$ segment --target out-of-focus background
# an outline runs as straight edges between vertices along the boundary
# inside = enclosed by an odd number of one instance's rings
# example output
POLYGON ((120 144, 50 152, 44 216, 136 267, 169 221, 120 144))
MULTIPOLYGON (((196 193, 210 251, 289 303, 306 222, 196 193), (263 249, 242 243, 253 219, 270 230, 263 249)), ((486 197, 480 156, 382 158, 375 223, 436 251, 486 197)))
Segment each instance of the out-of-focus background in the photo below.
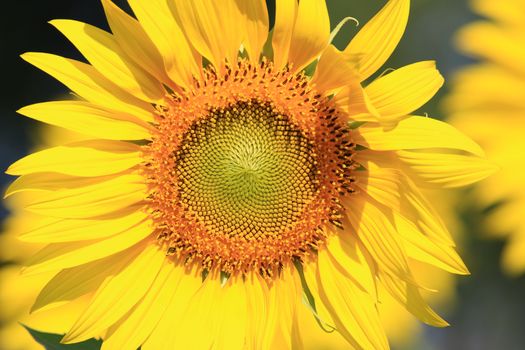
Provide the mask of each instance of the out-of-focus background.
MULTIPOLYGON (((525 276, 509 277, 500 271, 500 257, 504 241, 486 238, 487 233, 481 222, 483 217, 491 208, 477 207, 468 189, 459 196, 462 200, 447 206, 460 217, 462 255, 473 275, 458 278, 455 289, 455 299, 449 306, 437 308, 453 326, 445 329, 435 329, 425 326, 421 341, 403 349, 491 350, 502 349, 512 350, 525 349, 525 276)), ((76 50, 55 30, 46 21, 57 18, 69 18, 83 21, 107 29, 102 8, 98 0, 23 0, 3 2, 0 14, 0 117, 2 121, 0 129, 0 168, 5 169, 11 163, 26 154, 31 146, 38 140, 37 123, 14 112, 22 106, 63 96, 69 92, 59 83, 21 60, 18 55, 27 51, 44 51, 78 59, 82 59, 76 50)), ((397 68, 407 64, 423 60, 435 59, 439 69, 448 81, 452 74, 459 68, 474 61, 458 54, 453 45, 453 35, 460 27, 477 18, 469 9, 468 0, 413 0, 410 20, 405 34, 398 48, 384 68, 397 68)), ((327 0, 329 6, 333 27, 344 17, 351 16, 358 20, 361 26, 385 4, 386 0, 327 0)), ((435 118, 447 119, 440 107, 440 101, 449 89, 447 82, 440 93, 420 111, 435 118)), ((357 30, 353 22, 348 22, 336 38, 335 44, 342 49, 357 30)), ((13 179, 2 173, 0 177, 0 185, 3 189, 13 179)), ((8 214, 7 209, 0 207, 0 220, 8 214)), ((128 9, 124 0, 114 1, 123 8, 128 9)), ((269 1, 269 7, 274 9, 275 1, 269 1)))

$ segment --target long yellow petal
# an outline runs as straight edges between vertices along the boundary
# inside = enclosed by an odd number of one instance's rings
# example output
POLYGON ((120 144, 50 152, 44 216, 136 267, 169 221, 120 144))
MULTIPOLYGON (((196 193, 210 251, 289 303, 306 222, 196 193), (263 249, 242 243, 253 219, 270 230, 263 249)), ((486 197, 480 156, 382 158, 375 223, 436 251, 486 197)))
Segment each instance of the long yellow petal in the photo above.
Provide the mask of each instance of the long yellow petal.
POLYGON ((367 293, 362 291, 353 281, 343 274, 330 258, 325 249, 321 249, 318 254, 318 259, 319 269, 317 277, 320 288, 320 298, 329 310, 334 321, 337 329, 343 336, 354 348, 361 349, 389 349, 389 345, 381 324, 375 303, 375 298, 367 293))
POLYGON ((165 311, 161 319, 148 338, 143 344, 141 349, 146 350, 169 350, 173 349, 173 343, 171 339, 178 336, 179 332, 178 324, 185 321, 182 317, 187 308, 188 308, 193 297, 203 286, 201 274, 195 271, 187 271, 183 266, 175 272, 178 276, 179 280, 177 289, 170 302, 165 307, 165 311))
POLYGON ((87 186, 76 189, 70 189, 53 192, 40 198, 25 208, 31 212, 46 216, 51 216, 59 218, 74 219, 79 219, 90 218, 107 215, 130 207, 144 201, 147 196, 147 186, 142 175, 129 174, 120 176, 110 180, 87 186))
POLYGON ((108 23, 115 38, 123 52, 135 62, 159 80, 167 85, 171 85, 170 77, 168 79, 163 59, 159 51, 136 19, 130 16, 113 3, 111 0, 102 0, 102 2, 108 23))
MULTIPOLYGON (((449 115, 450 122, 459 127, 465 123, 472 123, 468 120, 454 118, 454 114, 461 113, 462 117, 465 113, 474 114, 476 118, 487 115, 489 119, 494 117, 494 109, 505 109, 505 114, 496 116, 499 118, 510 118, 515 123, 520 123, 522 126, 525 122, 522 119, 512 114, 525 109, 525 101, 521 93, 525 88, 525 82, 521 77, 505 67, 498 66, 493 63, 484 63, 462 68, 459 73, 455 73, 453 81, 454 93, 447 96, 444 100, 444 106, 449 115), (479 81, 485 81, 490 80, 492 84, 486 84, 480 86, 479 81), (461 121, 461 124, 453 123, 461 121), (500 88, 505 85, 505 89, 500 88)), ((499 123, 492 123, 492 128, 485 128, 486 132, 492 133, 494 131, 493 127, 506 128, 507 124, 504 122, 499 123)), ((486 122, 480 122, 481 126, 484 127, 486 122)), ((475 138, 477 134, 470 134, 475 138)), ((472 127, 470 126, 469 133, 472 127)))
POLYGON ((478 144, 449 124, 427 117, 412 116, 406 119, 402 120, 393 128, 385 129, 380 126, 366 124, 359 128, 359 133, 355 134, 355 142, 374 150, 382 150, 380 151, 411 149, 440 148, 450 149, 463 151, 471 153, 480 157, 484 157, 484 152, 478 144))
POLYGON ((247 297, 241 276, 238 276, 236 280, 230 279, 222 289, 222 301, 219 313, 222 314, 222 320, 220 320, 218 332, 214 345, 218 349, 245 350, 247 324, 252 321, 252 315, 247 314, 247 297))
POLYGON ((19 177, 14 181, 11 184, 6 191, 5 198, 17 193, 30 191, 33 197, 31 201, 35 201, 42 197, 46 197, 46 192, 77 188, 92 185, 103 181, 108 180, 120 175, 113 175, 94 177, 80 177, 51 172, 39 172, 35 173, 30 173, 19 177), (34 193, 38 191, 38 195, 34 193))
POLYGON ((54 55, 43 53, 32 52, 21 55, 23 59, 57 79, 79 96, 95 104, 111 110, 115 110, 135 116, 142 120, 149 121, 153 121, 153 107, 148 103, 133 96, 119 87, 99 73, 96 69, 88 64, 54 55))
MULTIPOLYGON (((398 207, 396 202, 379 201, 380 203, 391 209, 398 211, 416 225, 418 229, 434 241, 453 247, 455 244, 446 226, 440 216, 421 192, 419 188, 410 177, 406 175, 406 171, 398 171, 396 181, 398 185, 400 197, 404 199, 399 203, 402 204, 398 207)), ((399 161, 399 157, 393 152, 378 152, 365 150, 356 157, 357 162, 363 163, 366 168, 379 168, 384 167, 388 168, 403 169, 404 164, 399 161)), ((374 199, 378 200, 380 199, 377 195, 374 199)), ((367 182, 366 178, 361 180, 367 182)))
POLYGON ((424 61, 418 63, 412 64, 396 70, 377 79, 367 86, 365 90, 375 108, 381 116, 380 120, 387 123, 394 122, 416 110, 430 100, 444 83, 444 80, 436 68, 434 61, 424 61))
POLYGON ((378 122, 380 117, 379 114, 371 102, 365 91, 362 87, 360 83, 353 83, 348 86, 341 89, 333 98, 333 100, 339 111, 344 113, 348 121, 369 122, 378 122))
POLYGON ((265 0, 256 0, 252 1, 236 0, 237 6, 239 7, 241 14, 245 21, 244 29, 246 34, 246 38, 244 38, 243 43, 251 61, 256 64, 259 62, 260 55, 268 37, 269 25, 269 21, 268 12, 265 0))
MULTIPOLYGON (((314 317, 318 327, 325 331, 329 331, 336 330, 335 323, 330 313, 326 307, 320 296, 320 288, 317 277, 318 273, 318 261, 314 261, 312 262, 306 262, 302 264, 302 267, 305 281, 312 298, 313 298, 313 302, 307 298, 303 303, 310 311, 310 316, 314 317)), ((362 290, 366 290, 367 279, 365 279, 360 287, 362 290)), ((339 252, 335 251, 332 257, 337 263, 336 256, 339 252)), ((367 266, 361 266, 361 269, 366 269, 367 266)), ((351 264, 352 268, 358 264, 351 264)), ((362 277, 359 271, 358 274, 362 277)), ((340 241, 335 244, 341 243, 340 241)))
POLYGON ((239 8, 234 0, 222 0, 218 1, 202 0, 195 0, 191 1, 181 0, 176 0, 171 3, 174 5, 174 14, 180 24, 188 39, 198 52, 209 60, 217 68, 223 67, 225 58, 231 65, 236 63, 240 47, 243 39, 245 28, 241 28, 242 20, 241 14, 239 8))
POLYGON ((131 143, 115 141, 109 141, 94 140, 77 142, 62 146, 55 147, 31 154, 19 160, 11 165, 5 172, 11 175, 22 175, 39 172, 55 172, 67 175, 88 177, 93 176, 101 176, 118 173, 133 167, 142 162, 140 147, 131 143))
POLYGON ((43 309, 37 311, 21 319, 20 322, 30 328, 44 331, 45 333, 60 334, 66 333, 86 308, 93 294, 92 292, 74 300, 55 307, 43 309))
POLYGON ((401 208, 401 214, 415 224, 418 228, 420 230, 433 240, 442 244, 454 247, 455 245, 450 233, 440 216, 414 183, 411 179, 405 176, 400 183, 400 190, 405 200, 401 208))
POLYGON ((290 45, 289 56, 289 62, 293 64, 294 71, 298 71, 304 68, 315 59, 320 56, 329 43, 330 31, 330 21, 325 0, 301 0, 299 4, 293 32, 290 45))
POLYGON ((102 30, 90 25, 74 20, 54 20, 49 22, 66 36, 92 65, 96 69, 105 77, 136 97, 149 102, 157 102, 162 99, 165 93, 160 83, 148 73, 132 61, 128 59, 112 35, 102 30))
POLYGON ((508 0, 505 2, 505 6, 498 6, 502 4, 489 0, 472 0, 469 4, 472 9, 476 12, 490 18, 497 19, 497 21, 519 26, 523 25, 523 14, 525 11, 525 4, 520 0, 508 0))
POLYGON ((161 268, 162 264, 166 260, 165 252, 161 251, 157 245, 153 244, 147 246, 141 254, 121 271, 105 281, 95 294, 87 309, 81 316, 61 341, 63 343, 70 343, 82 341, 97 336, 104 330, 117 321, 137 303, 141 299, 151 286, 161 268))
POLYGON ((136 249, 131 249, 114 255, 82 265, 62 270, 49 281, 41 290, 31 308, 32 313, 47 306, 56 307, 61 304, 70 302, 85 295, 95 292, 105 279, 117 273, 132 260, 136 257, 139 251, 136 249))
POLYGON ((149 125, 136 117, 122 113, 109 111, 103 108, 84 101, 54 101, 30 105, 19 109, 17 112, 30 118, 67 129, 76 132, 97 138, 113 140, 139 140, 151 138, 149 125))
POLYGON ((367 171, 364 171, 356 173, 357 180, 356 185, 366 193, 380 203, 388 206, 392 208, 399 208, 401 200, 399 183, 400 173, 398 169, 377 167, 369 163, 367 171))
POLYGON ((110 328, 109 334, 102 344, 102 350, 119 349, 126 349, 133 350, 138 349, 151 333, 158 323, 162 316, 168 304, 175 295, 181 276, 181 271, 182 267, 175 266, 172 262, 166 261, 155 280, 141 301, 135 306, 131 312, 110 328))
POLYGON ((502 266, 505 272, 512 276, 520 276, 525 270, 525 261, 523 258, 523 252, 525 248, 525 233, 522 228, 521 230, 515 232, 510 236, 509 240, 503 250, 502 259, 502 266))
POLYGON ((482 58, 501 66, 508 68, 513 71, 521 74, 525 74, 525 69, 521 63, 525 58, 525 49, 522 44, 522 35, 521 31, 512 30, 489 22, 475 22, 461 29, 457 37, 458 45, 462 51, 480 58, 482 58))
POLYGON ((347 233, 334 236, 329 238, 327 243, 326 248, 331 258, 338 264, 341 269, 341 273, 353 280, 354 284, 367 294, 374 298, 377 294, 377 288, 372 267, 372 263, 370 258, 365 250, 359 243, 357 238, 353 234, 347 233))
POLYGON ((128 230, 146 219, 148 214, 141 211, 137 211, 121 217, 102 219, 64 219, 42 226, 37 227, 20 235, 19 239, 26 242, 42 243, 51 242, 69 242, 98 239, 109 237, 128 230))
POLYGON ((284 349, 292 348, 293 338, 293 326, 295 315, 296 304, 301 301, 301 286, 297 274, 290 268, 284 268, 281 272, 281 276, 273 281, 273 283, 270 287, 270 299, 269 318, 271 321, 268 326, 270 327, 267 332, 267 337, 264 339, 262 348, 267 349, 284 349))
POLYGON ((133 227, 126 231, 110 237, 106 239, 76 242, 54 243, 47 246, 34 255, 28 263, 28 266, 24 268, 23 273, 29 275, 49 271, 58 271, 67 268, 77 266, 118 253, 131 247, 143 240, 152 234, 153 230, 151 222, 144 222, 133 227))
POLYGON ((386 61, 392 53, 398 44, 404 32, 408 19, 410 4, 410 0, 390 0, 379 13, 378 13, 362 28, 345 49, 344 54, 358 61, 357 66, 362 80, 365 80, 378 70, 386 61))
POLYGON ((155 45, 160 53, 164 61, 164 66, 169 77, 176 83, 182 86, 188 86, 192 81, 192 76, 198 76, 200 71, 200 59, 191 47, 184 35, 179 25, 173 17, 167 1, 163 0, 151 0, 147 1, 139 0, 130 0, 129 3, 144 30, 155 45))
POLYGON ((412 281, 412 277, 410 273, 405 251, 399 239, 397 230, 384 212, 382 207, 377 207, 371 198, 363 194, 359 200, 354 199, 346 203, 347 207, 347 214, 354 231, 358 236, 363 245, 378 264, 379 268, 387 271, 403 280, 412 281))
POLYGON ((448 188, 465 186, 479 181, 493 174, 499 170, 498 166, 487 159, 473 156, 432 152, 397 151, 399 158, 403 163, 407 164, 412 171, 428 183, 437 184, 448 188))
POLYGON ((219 279, 208 276, 200 288, 187 305, 187 308, 184 313, 178 315, 177 329, 173 329, 171 339, 165 339, 166 344, 161 349, 188 349, 192 348, 199 349, 207 349, 211 348, 217 334, 221 316, 219 311, 222 300, 222 288, 219 279), (206 332, 199 332, 197 337, 197 330, 203 330, 204 328, 206 332))
POLYGON ((273 58, 275 67, 279 70, 283 68, 288 62, 290 48, 298 7, 298 2, 295 0, 281 0, 276 2, 276 7, 275 24, 273 29, 272 44, 274 58, 273 58))
POLYGON ((393 297, 400 303, 405 306, 406 309, 425 323, 437 327, 447 327, 449 324, 430 308, 421 295, 417 286, 398 279, 398 278, 388 275, 390 274, 380 272, 380 279, 382 284, 393 297))
POLYGON ((247 311, 252 321, 247 323, 246 340, 246 344, 249 349, 256 349, 264 343, 264 339, 269 331, 271 320, 268 320, 269 314, 269 292, 267 284, 258 273, 252 273, 247 275, 244 284, 246 290, 247 306, 247 311))
POLYGON ((356 86, 360 86, 358 74, 352 63, 348 61, 344 55, 333 45, 329 45, 323 52, 318 63, 315 74, 312 81, 320 92, 329 95, 341 88, 349 85, 356 86))
POLYGON ((433 241, 425 235, 411 222, 406 218, 395 212, 393 214, 396 227, 400 235, 403 239, 405 250, 410 258, 426 263, 455 274, 468 275, 469 271, 458 254, 453 247, 433 241))

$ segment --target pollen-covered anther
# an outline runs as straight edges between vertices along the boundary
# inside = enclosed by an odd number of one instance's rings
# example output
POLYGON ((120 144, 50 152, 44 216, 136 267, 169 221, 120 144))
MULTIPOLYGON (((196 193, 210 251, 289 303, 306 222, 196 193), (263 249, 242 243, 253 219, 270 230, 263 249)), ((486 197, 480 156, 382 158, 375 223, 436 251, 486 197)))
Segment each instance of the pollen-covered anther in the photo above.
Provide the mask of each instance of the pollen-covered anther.
POLYGON ((156 131, 152 143, 144 147, 148 161, 144 169, 151 181, 152 191, 150 205, 154 212, 160 244, 166 247, 167 253, 188 263, 197 262, 208 270, 215 269, 229 273, 246 272, 251 269, 256 269, 266 275, 272 275, 279 267, 292 262, 294 258, 305 258, 322 244, 326 236, 325 225, 340 225, 341 202, 339 198, 353 192, 352 179, 354 145, 330 101, 311 89, 306 76, 285 70, 274 72, 271 63, 264 62, 257 66, 241 60, 235 67, 227 66, 222 74, 206 68, 203 80, 195 81, 193 88, 181 95, 167 96, 165 106, 158 108, 156 131))

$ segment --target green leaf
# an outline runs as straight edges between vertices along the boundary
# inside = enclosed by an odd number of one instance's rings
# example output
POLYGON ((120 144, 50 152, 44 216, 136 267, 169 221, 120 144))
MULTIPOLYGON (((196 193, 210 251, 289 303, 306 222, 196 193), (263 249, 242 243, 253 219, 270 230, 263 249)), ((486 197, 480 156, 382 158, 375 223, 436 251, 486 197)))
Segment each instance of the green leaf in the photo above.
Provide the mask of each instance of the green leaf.
POLYGON ((40 332, 23 325, 33 338, 47 350, 98 350, 101 348, 102 342, 98 340, 92 339, 80 343, 72 344, 61 344, 60 341, 62 339, 63 335, 47 333, 40 332))

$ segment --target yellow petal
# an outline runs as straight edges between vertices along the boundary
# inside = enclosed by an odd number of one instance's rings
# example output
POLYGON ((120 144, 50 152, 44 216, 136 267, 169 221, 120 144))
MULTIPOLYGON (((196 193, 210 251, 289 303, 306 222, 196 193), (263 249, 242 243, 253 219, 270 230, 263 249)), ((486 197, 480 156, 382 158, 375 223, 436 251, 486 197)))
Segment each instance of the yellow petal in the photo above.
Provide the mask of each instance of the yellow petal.
POLYGON ((380 151, 411 149, 440 148, 459 150, 471 153, 480 157, 484 157, 484 153, 478 144, 449 124, 427 117, 412 116, 399 122, 395 127, 385 130, 383 127, 366 124, 359 128, 359 133, 355 134, 355 142, 374 150, 382 150, 380 151))
POLYGON ((381 326, 375 303, 375 298, 364 292, 350 279, 342 273, 339 268, 335 266, 326 251, 323 249, 318 252, 318 259, 319 269, 317 277, 320 287, 320 298, 329 310, 334 321, 337 329, 343 336, 354 348, 361 349, 389 349, 388 342, 381 326))
POLYGON ((148 214, 140 210, 124 216, 115 218, 83 220, 73 219, 61 219, 58 221, 37 227, 20 235, 19 239, 26 242, 35 242, 39 243, 54 242, 68 242, 106 238, 125 231, 135 226, 146 219, 148 214))
POLYGON ((78 101, 55 101, 35 104, 21 108, 17 112, 33 119, 38 120, 53 125, 65 128, 75 132, 98 138, 113 140, 135 140, 150 139, 149 126, 138 118, 123 113, 111 112, 88 102, 78 101))
MULTIPOLYGON (((455 244, 446 226, 443 222, 440 216, 421 192, 419 188, 410 177, 406 175, 406 171, 398 171, 396 180, 398 184, 399 194, 402 199, 400 207, 396 207, 396 203, 390 203, 385 201, 381 203, 386 206, 401 213, 405 217, 415 224, 417 228, 434 241, 453 247, 455 244)), ((398 156, 393 152, 378 152, 365 150, 359 153, 356 160, 368 168, 386 167, 390 168, 403 169, 403 163, 400 162, 398 156)))
POLYGON ((244 29, 246 36, 243 43, 251 61, 256 64, 259 62, 259 58, 263 48, 268 38, 269 24, 268 12, 265 0, 256 0, 252 1, 236 0, 237 5, 245 22, 244 29))
POLYGON ((272 46, 274 54, 274 64, 277 70, 281 70, 288 62, 290 48, 298 7, 298 2, 295 0, 280 0, 275 3, 276 8, 275 23, 273 30, 272 42, 272 46))
POLYGON ((377 15, 376 15, 362 28, 349 44, 344 51, 345 55, 353 58, 358 61, 357 66, 362 80, 367 79, 383 65, 392 53, 398 44, 404 32, 408 19, 410 4, 410 0, 390 0, 377 15))
POLYGON ((509 28, 501 27, 498 25, 487 22, 476 22, 461 29, 457 38, 457 43, 461 50, 477 57, 485 59, 496 64, 507 68, 520 74, 525 74, 525 69, 522 63, 525 58, 525 49, 522 44, 522 31, 509 28))
POLYGON ((333 98, 333 100, 338 110, 346 115, 347 121, 370 122, 377 122, 380 116, 375 108, 372 104, 364 89, 362 87, 360 83, 353 82, 348 86, 341 89, 333 98))
POLYGON ((398 279, 398 278, 390 276, 389 274, 380 272, 380 279, 383 285, 390 294, 410 312, 417 317, 424 323, 437 327, 447 327, 449 324, 431 309, 429 305, 425 302, 420 293, 417 286, 398 279))
POLYGON ((523 256, 523 252, 525 248, 525 233, 522 229, 512 234, 503 251, 502 258, 502 266, 504 271, 511 276, 520 276, 525 270, 525 260, 523 256))
POLYGON ((412 222, 426 235, 433 240, 442 244, 454 247, 455 244, 446 226, 443 222, 440 216, 433 207, 423 195, 417 186, 413 182, 411 179, 405 176, 400 183, 400 191, 405 200, 402 205, 400 213, 412 222))
POLYGON ((430 100, 444 83, 444 79, 436 69, 434 61, 424 61, 418 63, 412 64, 396 70, 377 79, 367 86, 365 90, 375 108, 381 116, 380 120, 384 122, 394 122, 416 110, 430 100))
POLYGON ((356 87, 360 87, 358 75, 354 67, 339 50, 332 45, 329 45, 324 51, 321 56, 314 76, 312 80, 319 91, 327 95, 335 92, 339 89, 346 86, 351 85, 356 87))
POLYGON ((411 222, 400 214, 393 212, 396 227, 400 235, 403 239, 406 252, 409 257, 434 266, 452 273, 464 275, 469 274, 468 270, 460 257, 453 247, 433 241, 425 235, 411 222))
POLYGON ((179 323, 183 322, 182 316, 187 308, 188 308, 192 298, 203 285, 202 280, 202 275, 195 271, 187 271, 185 267, 177 268, 175 272, 178 288, 168 304, 164 305, 165 311, 157 325, 140 349, 147 350, 169 350, 173 349, 173 343, 171 339, 179 334, 178 329, 179 323))
MULTIPOLYGON (((452 116, 451 120, 456 121, 454 117, 454 113, 468 113, 476 114, 476 119, 486 115, 488 119, 496 117, 499 118, 510 118, 515 123, 525 123, 522 119, 511 114, 525 108, 525 102, 521 93, 525 88, 525 81, 521 77, 505 67, 499 66, 493 63, 483 63, 474 65, 464 68, 459 72, 455 73, 453 83, 454 88, 453 93, 448 95, 444 100, 444 107, 452 116), (490 80, 491 84, 481 84, 478 82, 490 80), (499 110, 504 114, 498 113, 499 110)), ((493 127, 506 128, 507 124, 502 121, 501 123, 493 122, 490 128, 486 128, 486 122, 478 123, 490 133, 494 131, 493 127)), ((461 119, 462 123, 471 123, 462 117, 461 119)), ((452 123, 460 128, 462 124, 452 123)), ((471 130, 473 126, 464 130, 471 130)), ((471 135, 476 138, 476 133, 471 135)))
POLYGON ((147 196, 147 186, 144 179, 141 175, 131 174, 119 176, 110 180, 75 189, 60 190, 41 197, 36 201, 27 206, 26 209, 41 215, 70 219, 81 219, 107 215, 130 207, 144 201, 147 196))
POLYGON ((118 173, 128 169, 142 162, 140 147, 131 143, 115 141, 105 141, 94 140, 71 143, 67 145, 50 148, 27 156, 19 160, 10 166, 5 172, 11 175, 22 175, 39 172, 55 172, 67 175, 88 177, 93 176, 100 176, 118 173))
POLYGON ((157 102, 164 97, 164 91, 160 83, 148 73, 132 61, 128 59, 112 35, 102 30, 90 25, 74 20, 54 20, 49 22, 67 37, 90 63, 96 69, 105 77, 136 97, 149 102, 157 102))
POLYGON ((117 273, 132 260, 137 256, 139 250, 135 249, 126 251, 106 258, 90 262, 86 264, 62 270, 49 281, 42 289, 38 295, 35 302, 31 308, 31 313, 44 308, 55 307, 61 304, 67 303, 88 294, 95 292, 106 278, 117 273))
POLYGON ((151 0, 147 1, 139 0, 130 0, 129 4, 144 30, 155 45, 164 61, 164 66, 169 77, 176 83, 182 86, 188 86, 192 80, 192 76, 198 76, 200 71, 200 58, 195 53, 184 36, 183 32, 173 17, 167 1, 161 0, 151 0))
POLYGON ((387 271, 401 279, 412 281, 412 279, 409 269, 405 251, 399 239, 397 231, 384 212, 382 207, 376 207, 372 199, 363 194, 359 201, 354 199, 346 202, 347 214, 350 220, 350 223, 363 245, 378 264, 379 268, 387 271))
POLYGON ((388 206, 392 208, 399 208, 401 200, 399 186, 399 170, 390 168, 380 168, 369 163, 367 171, 356 173, 357 180, 356 185, 369 195, 380 203, 388 206))
POLYGON ((139 65, 159 80, 167 85, 171 85, 166 73, 163 59, 160 53, 137 20, 130 16, 113 3, 111 0, 102 0, 103 5, 108 23, 115 38, 123 52, 137 64, 139 65))
POLYGON ((253 316, 247 313, 247 297, 241 276, 235 278, 230 278, 226 284, 222 289, 222 301, 219 312, 223 316, 219 322, 218 333, 214 344, 218 349, 245 350, 247 325, 253 316))
POLYGON ((87 241, 60 243, 54 243, 47 246, 34 255, 28 263, 28 267, 24 268, 23 273, 29 275, 49 271, 58 271, 67 268, 77 266, 121 252, 138 243, 142 240, 151 235, 153 231, 152 224, 148 221, 137 225, 124 232, 117 234, 106 239, 87 241))
POLYGON ((372 268, 373 264, 367 253, 352 234, 348 233, 335 236, 329 238, 326 247, 331 259, 335 261, 339 266, 342 274, 353 280, 353 283, 363 291, 373 297, 377 295, 376 284, 372 268))
POLYGON ((505 6, 499 6, 500 4, 491 0, 474 0, 470 2, 470 7, 476 12, 485 16, 496 19, 501 22, 504 22, 509 24, 521 26, 523 23, 523 13, 525 13, 525 4, 520 0, 508 0, 505 2, 505 6))
POLYGON ((225 58, 231 64, 236 63, 240 47, 243 39, 245 28, 241 28, 242 20, 241 14, 235 0, 224 0, 220 1, 198 0, 189 1, 183 0, 176 0, 171 3, 174 5, 174 14, 180 24, 188 39, 198 52, 209 60, 216 68, 223 67, 225 58))
POLYGON ((52 276, 52 274, 42 274, 31 276, 24 276, 20 274, 20 266, 11 263, 7 263, 0 270, 0 303, 2 310, 0 316, 0 320, 2 327, 7 323, 11 321, 19 321, 20 316, 26 314, 39 291, 47 282, 52 276))
POLYGON ((263 344, 269 330, 269 324, 272 324, 271 320, 268 320, 269 314, 269 292, 267 284, 258 273, 252 273, 247 275, 244 284, 246 290, 247 306, 247 311, 252 321, 247 323, 246 342, 248 348, 255 349, 263 344))
POLYGON ((220 305, 222 301, 221 284, 217 278, 211 278, 208 276, 200 288, 190 300, 184 313, 178 315, 177 328, 172 330, 172 336, 165 340, 166 345, 161 349, 210 349, 217 335, 220 318, 220 305), (206 332, 199 332, 196 330, 206 330, 206 332))
POLYGON ((133 115, 145 121, 153 121, 153 107, 148 103, 133 96, 116 85, 107 79, 93 67, 85 63, 50 54, 33 52, 20 55, 23 59, 57 79, 79 96, 97 105, 99 105, 109 110, 114 110, 133 115))
POLYGON ((16 322, 10 322, 8 323, 3 323, 2 328, 0 328, 0 349, 10 349, 33 350, 46 350, 41 344, 37 343, 27 330, 20 323, 16 322))
POLYGON ((397 151, 401 161, 408 165, 410 169, 425 181, 433 184, 437 184, 448 188, 465 186, 479 181, 493 174, 499 170, 498 166, 484 158, 466 155, 429 152, 397 151))
POLYGON ((180 281, 182 267, 175 266, 172 262, 165 262, 157 277, 143 299, 130 311, 129 315, 125 315, 121 320, 111 327, 108 335, 105 339, 102 346, 101 350, 118 349, 138 349, 151 333, 161 318, 164 312, 166 307, 174 296, 180 281))
POLYGON ((92 292, 72 301, 59 306, 46 309, 39 310, 19 320, 21 323, 33 329, 41 330, 46 333, 59 334, 64 334, 71 327, 88 305, 89 301, 93 295, 92 292))
MULTIPOLYGON (((82 177, 66 175, 52 172, 40 172, 36 173, 30 173, 19 177, 14 181, 11 184, 6 191, 5 198, 17 193, 30 191, 33 197, 31 201, 35 201, 44 196, 46 196, 46 192, 77 188, 91 185, 114 178, 115 175, 102 176, 96 177, 82 177), (39 191, 38 195, 34 192, 39 191)), ((25 203, 22 207, 26 205, 25 203)))
MULTIPOLYGON (((302 264, 302 270, 306 284, 306 286, 303 285, 303 290, 305 294, 309 292, 310 296, 306 295, 306 301, 303 297, 303 305, 307 307, 311 316, 315 317, 316 326, 325 332, 336 331, 335 323, 330 313, 320 297, 320 287, 317 279, 318 271, 318 261, 314 261, 310 262, 306 262, 302 264)), ((331 256, 337 263, 337 248, 335 248, 334 252, 331 256)), ((367 279, 365 279, 362 286, 360 288, 366 290, 367 279)), ((367 266, 361 266, 361 269, 366 269, 367 266)), ((355 263, 350 266, 355 267, 355 263)), ((337 244, 341 243, 340 240, 337 244)), ((358 272, 361 277, 362 275, 358 272)))
POLYGON ((298 71, 304 68, 314 60, 318 58, 329 43, 330 31, 330 21, 325 0, 301 0, 299 4, 293 32, 290 45, 289 54, 289 62, 293 64, 293 70, 298 71))
POLYGON ((63 343, 70 343, 82 341, 96 336, 117 321, 137 303, 141 299, 151 286, 160 270, 162 264, 166 259, 165 252, 161 251, 157 245, 153 244, 147 246, 141 254, 121 271, 117 274, 107 279, 97 291, 94 296, 88 307, 61 341, 63 343))
POLYGON ((270 298, 268 314, 271 321, 268 325, 267 337, 263 340, 263 349, 287 349, 292 348, 293 338, 293 326, 295 315, 296 304, 301 301, 301 286, 297 274, 290 268, 284 268, 281 272, 281 276, 274 280, 270 288, 270 298))

